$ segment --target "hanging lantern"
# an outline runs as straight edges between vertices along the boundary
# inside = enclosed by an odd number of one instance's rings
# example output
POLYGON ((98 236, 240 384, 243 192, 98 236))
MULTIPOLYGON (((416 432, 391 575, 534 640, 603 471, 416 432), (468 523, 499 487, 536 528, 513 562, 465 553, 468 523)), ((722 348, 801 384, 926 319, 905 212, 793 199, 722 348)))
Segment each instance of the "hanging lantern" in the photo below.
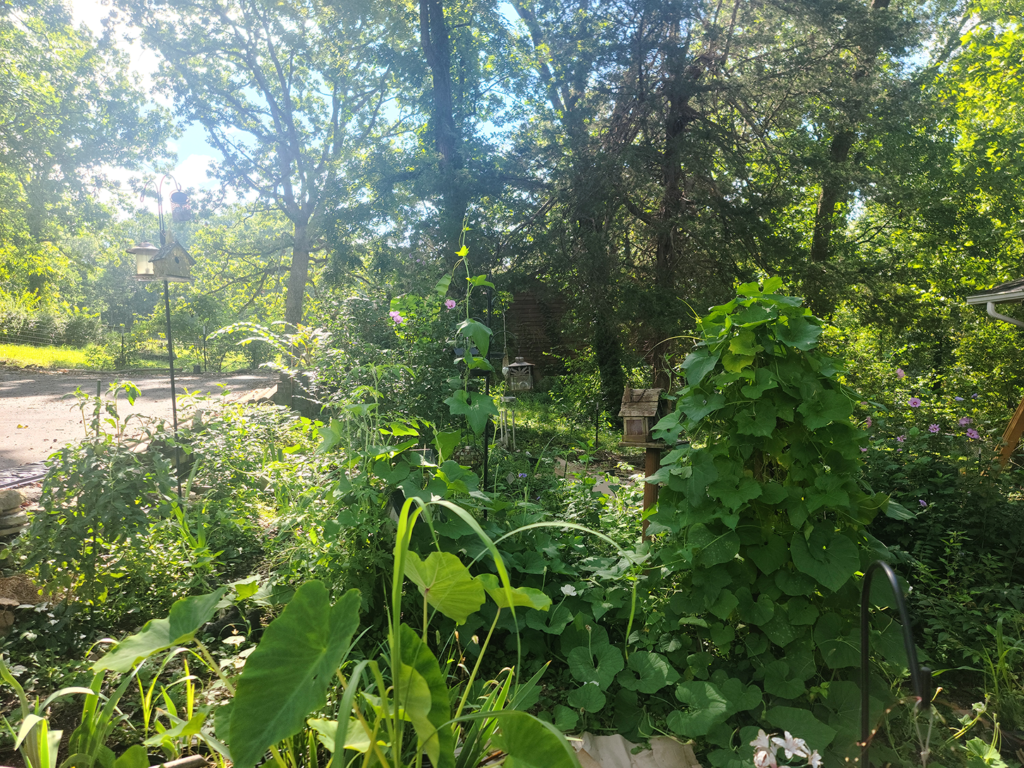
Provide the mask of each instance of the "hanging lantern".
POLYGON ((171 217, 173 222, 186 222, 191 220, 191 212, 189 206, 188 197, 182 190, 178 190, 170 194, 171 212, 171 217))
POLYGON ((523 357, 516 357, 514 362, 507 366, 508 370, 507 377, 508 389, 512 392, 520 392, 531 391, 533 388, 533 364, 526 362, 523 357))
POLYGON ((127 252, 136 256, 136 279, 141 280, 153 280, 157 279, 154 272, 154 266, 151 258, 158 253, 159 248, 151 243, 147 242, 142 242, 127 250, 127 252))

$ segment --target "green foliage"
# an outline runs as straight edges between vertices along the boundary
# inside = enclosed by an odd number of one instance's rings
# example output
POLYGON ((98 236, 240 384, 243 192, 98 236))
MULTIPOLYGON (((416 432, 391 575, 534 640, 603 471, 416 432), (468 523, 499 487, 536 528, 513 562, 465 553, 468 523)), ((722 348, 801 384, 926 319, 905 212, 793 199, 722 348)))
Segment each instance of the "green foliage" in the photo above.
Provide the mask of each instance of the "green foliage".
POLYGON ((884 494, 872 494, 860 483, 861 451, 868 437, 850 421, 857 397, 838 382, 838 364, 815 349, 821 331, 819 322, 797 300, 779 293, 781 279, 740 286, 739 296, 698 321, 701 341, 683 363, 688 384, 679 391, 675 411, 660 421, 654 434, 673 441, 685 431, 691 442, 670 450, 653 482, 665 483, 648 530, 670 534, 655 556, 675 577, 671 579, 670 620, 707 628, 697 634, 710 651, 688 655, 676 696, 686 707, 670 716, 669 727, 682 736, 702 737, 718 749, 709 756, 715 766, 729 759, 732 728, 761 720, 805 737, 811 747, 838 760, 852 752, 856 713, 837 711, 831 697, 818 704, 807 692, 815 679, 854 687, 859 649, 856 631, 860 596, 854 576, 886 551, 865 529, 888 504, 884 494))

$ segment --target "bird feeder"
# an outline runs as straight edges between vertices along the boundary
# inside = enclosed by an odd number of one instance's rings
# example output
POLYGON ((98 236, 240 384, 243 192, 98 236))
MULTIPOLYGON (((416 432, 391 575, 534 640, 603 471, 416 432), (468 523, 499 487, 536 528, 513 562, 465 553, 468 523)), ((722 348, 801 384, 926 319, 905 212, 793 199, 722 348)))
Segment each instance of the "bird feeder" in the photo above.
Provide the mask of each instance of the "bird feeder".
POLYGON ((660 396, 663 390, 659 388, 651 389, 634 389, 627 387, 623 394, 619 416, 623 418, 624 429, 623 443, 648 444, 654 442, 651 434, 654 426, 660 418, 664 415, 660 396))
POLYGON ((516 357, 514 362, 508 365, 507 380, 507 387, 509 392, 523 392, 532 391, 533 387, 533 364, 526 362, 523 357, 516 357))
POLYGON ((142 242, 127 250, 127 252, 136 256, 136 279, 141 280, 152 280, 156 279, 154 275, 154 266, 151 259, 157 254, 160 249, 151 243, 147 242, 142 242))
POLYGON ((180 189, 170 194, 171 212, 172 222, 186 222, 191 220, 191 212, 189 206, 188 196, 180 189))
POLYGON ((153 272, 153 279, 171 282, 191 282, 191 267, 195 262, 186 249, 177 242, 171 241, 159 249, 152 258, 153 272))

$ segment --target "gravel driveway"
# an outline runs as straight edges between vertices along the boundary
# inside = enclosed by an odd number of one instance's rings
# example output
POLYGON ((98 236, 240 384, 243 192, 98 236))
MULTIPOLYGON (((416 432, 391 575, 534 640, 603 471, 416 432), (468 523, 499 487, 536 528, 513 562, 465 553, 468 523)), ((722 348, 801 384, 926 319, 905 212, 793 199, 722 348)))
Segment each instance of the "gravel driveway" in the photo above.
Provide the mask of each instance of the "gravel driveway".
MULTIPOLYGON (((81 416, 74 399, 62 400, 62 396, 74 392, 77 387, 94 396, 98 380, 105 392, 111 381, 128 379, 134 382, 143 393, 131 407, 123 397, 119 399, 119 412, 124 416, 132 413, 171 419, 170 386, 168 375, 147 373, 131 375, 64 373, 0 369, 0 470, 42 460, 65 444, 85 436, 81 416)), ((236 374, 194 374, 176 375, 176 390, 180 396, 186 388, 203 392, 219 392, 218 384, 225 384, 232 394, 269 387, 277 381, 276 374, 259 372, 236 374)))

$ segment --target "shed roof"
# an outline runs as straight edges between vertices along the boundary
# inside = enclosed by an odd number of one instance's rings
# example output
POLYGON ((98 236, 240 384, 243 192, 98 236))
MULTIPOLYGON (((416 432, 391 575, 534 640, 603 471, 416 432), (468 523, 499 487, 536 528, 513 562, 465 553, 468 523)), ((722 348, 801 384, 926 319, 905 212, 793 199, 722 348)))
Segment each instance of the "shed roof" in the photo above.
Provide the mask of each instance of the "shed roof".
POLYGON ((657 416, 661 393, 664 391, 660 388, 648 389, 632 389, 627 387, 624 391, 621 403, 621 409, 618 415, 632 417, 652 417, 657 416))
POLYGON ((983 305, 990 302, 994 303, 1017 302, 1024 301, 1024 278, 1000 284, 990 289, 967 297, 967 303, 973 305, 983 305))

